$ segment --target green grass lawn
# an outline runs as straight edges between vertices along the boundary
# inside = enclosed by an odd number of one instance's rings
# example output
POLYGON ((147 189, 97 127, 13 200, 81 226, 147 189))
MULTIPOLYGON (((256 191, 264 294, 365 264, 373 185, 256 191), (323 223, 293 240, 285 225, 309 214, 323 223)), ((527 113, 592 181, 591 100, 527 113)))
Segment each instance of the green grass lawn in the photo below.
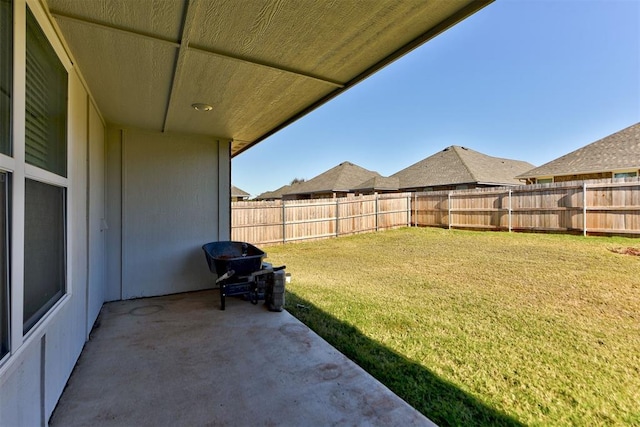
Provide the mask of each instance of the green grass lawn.
POLYGON ((442 230, 434 228, 408 228, 383 232, 266 248, 271 263, 285 264, 293 279, 287 286, 287 309, 437 424, 447 425, 640 425, 640 257, 614 252, 623 248, 640 248, 639 239, 442 230))

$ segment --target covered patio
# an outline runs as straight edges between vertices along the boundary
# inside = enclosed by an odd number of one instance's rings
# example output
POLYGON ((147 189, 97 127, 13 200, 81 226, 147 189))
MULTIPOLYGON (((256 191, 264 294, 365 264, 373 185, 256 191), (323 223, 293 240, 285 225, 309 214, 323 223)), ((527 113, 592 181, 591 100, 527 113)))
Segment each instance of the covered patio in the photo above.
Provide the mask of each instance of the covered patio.
POLYGON ((270 313, 248 304, 234 304, 222 313, 211 293, 213 278, 202 256, 203 243, 230 240, 231 171, 232 159, 488 5, 492 0, 341 1, 107 0, 0 0, 0 130, 0 231, 0 271, 4 272, 0 285, 0 426, 53 425, 352 424, 425 424, 426 420, 285 312, 270 313))
POLYGON ((239 298, 229 298, 226 311, 219 310, 218 291, 201 291, 168 296, 107 303, 101 310, 98 327, 94 329, 51 419, 50 426, 61 426, 224 425, 248 426, 269 425, 367 425, 430 426, 431 422, 287 312, 269 312, 263 304, 254 305, 239 298))

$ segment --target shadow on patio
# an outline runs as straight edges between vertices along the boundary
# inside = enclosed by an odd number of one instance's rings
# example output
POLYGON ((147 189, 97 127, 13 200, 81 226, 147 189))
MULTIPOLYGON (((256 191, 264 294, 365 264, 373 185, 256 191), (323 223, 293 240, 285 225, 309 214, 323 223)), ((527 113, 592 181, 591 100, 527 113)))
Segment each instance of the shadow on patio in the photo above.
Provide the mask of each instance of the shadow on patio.
POLYGON ((160 297, 107 303, 103 307, 97 323, 50 421, 50 426, 123 425, 190 425, 432 425, 431 422, 287 312, 275 313, 236 298, 228 298, 226 311, 219 310, 218 291, 203 291, 160 297))

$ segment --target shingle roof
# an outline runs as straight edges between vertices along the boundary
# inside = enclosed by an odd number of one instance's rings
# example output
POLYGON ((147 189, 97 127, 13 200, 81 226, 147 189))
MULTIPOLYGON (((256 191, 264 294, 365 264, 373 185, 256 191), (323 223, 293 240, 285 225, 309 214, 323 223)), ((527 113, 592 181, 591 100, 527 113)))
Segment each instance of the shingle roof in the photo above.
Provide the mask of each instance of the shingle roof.
POLYGON ((231 196, 234 197, 248 198, 251 195, 237 187, 232 185, 231 190, 231 196))
POLYGON ((544 176, 570 175, 612 171, 630 169, 640 169, 640 122, 556 159, 519 175, 518 178, 530 178, 544 176))
POLYGON ((522 184, 514 177, 533 168, 532 164, 522 161, 492 157, 461 146, 450 146, 439 152, 412 165, 392 175, 400 179, 400 189, 408 189, 472 183, 478 183, 504 185, 513 185, 522 184))
MULTIPOLYGON (((256 200, 279 199, 281 199, 283 194, 284 194, 292 188, 292 185, 285 185, 273 191, 269 191, 262 193, 255 198, 256 200)), ((293 185, 297 185, 299 184, 295 184, 293 185)))
POLYGON ((400 181, 397 177, 390 177, 376 176, 358 185, 351 190, 356 191, 365 191, 388 190, 398 190, 400 181))
POLYGON ((294 194, 306 194, 336 192, 348 192, 354 187, 367 180, 376 176, 381 176, 376 172, 368 170, 349 162, 345 161, 323 173, 307 181, 300 183, 283 194, 291 195, 294 194))

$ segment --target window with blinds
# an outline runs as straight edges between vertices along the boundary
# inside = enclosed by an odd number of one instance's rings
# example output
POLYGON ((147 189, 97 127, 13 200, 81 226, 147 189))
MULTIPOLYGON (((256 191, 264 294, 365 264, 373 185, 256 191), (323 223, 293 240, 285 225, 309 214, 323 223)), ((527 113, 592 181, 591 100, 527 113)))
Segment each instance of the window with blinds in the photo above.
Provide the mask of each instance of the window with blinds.
MULTIPOLYGON (((62 297, 66 291, 66 187, 48 184, 34 179, 26 179, 24 190, 25 211, 24 224, 23 332, 28 332, 62 297)), ((25 144, 25 162, 63 177, 67 177, 67 130, 67 96, 68 76, 66 70, 30 10, 27 7, 26 32, 26 91, 25 144)))
POLYGON ((31 12, 27 9, 26 66, 26 88, 25 157, 27 163, 65 177, 67 173, 66 131, 67 115, 67 73, 31 12))

